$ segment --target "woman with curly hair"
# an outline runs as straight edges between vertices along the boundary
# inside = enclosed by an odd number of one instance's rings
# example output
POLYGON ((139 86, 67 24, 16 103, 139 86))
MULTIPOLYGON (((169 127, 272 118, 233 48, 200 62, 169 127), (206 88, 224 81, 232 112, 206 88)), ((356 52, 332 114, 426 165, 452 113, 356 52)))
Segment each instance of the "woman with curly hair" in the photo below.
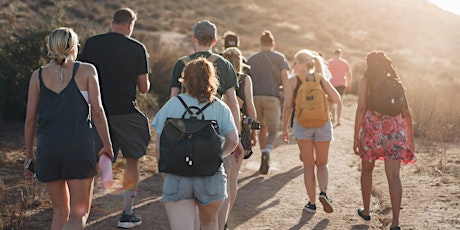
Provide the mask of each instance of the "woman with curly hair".
MULTIPOLYGON (((384 78, 391 78, 400 82, 399 77, 394 68, 391 59, 382 51, 373 51, 366 56, 367 68, 362 79, 359 81, 358 98, 358 105, 355 120, 354 142, 353 149, 356 155, 360 156, 362 160, 361 181, 362 196, 364 208, 359 208, 357 211, 358 216, 366 222, 371 220, 370 209, 370 201, 372 185, 372 175, 376 159, 384 160, 385 170, 389 186, 389 190, 391 201, 393 219, 390 228, 394 230, 400 229, 399 224, 399 215, 401 207, 402 187, 399 173, 401 164, 411 164, 415 162, 416 158, 414 154, 413 131, 412 115, 405 95, 404 88, 401 83, 401 97, 394 99, 393 103, 400 106, 396 113, 390 114, 381 112, 383 106, 376 106, 374 102, 376 97, 382 97, 382 94, 374 93, 378 88, 374 86, 384 78)), ((380 88, 384 86, 379 85, 380 88)))
MULTIPOLYGON (((200 57, 187 63, 182 73, 180 80, 185 88, 186 92, 170 99, 160 110, 155 117, 152 123, 156 132, 156 146, 155 151, 158 162, 160 159, 160 137, 164 127, 165 121, 169 118, 181 118, 184 113, 185 109, 179 100, 181 100, 190 108, 198 108, 202 111, 202 115, 208 119, 217 121, 219 132, 225 139, 222 148, 222 158, 229 155, 239 143, 238 133, 229 107, 222 101, 214 96, 215 95, 219 84, 213 64, 204 57, 200 57), (201 110, 206 105, 211 102, 207 109, 201 110)), ((170 173, 164 173, 164 180, 162 198, 169 220, 171 229, 193 229, 196 223, 195 218, 199 218, 199 221, 201 229, 218 229, 218 213, 227 195, 227 175, 225 174, 223 165, 221 164, 216 173, 210 176, 183 176, 170 173), (194 211, 198 208, 198 212, 194 211)), ((182 163, 184 159, 177 159, 177 164, 182 163)))

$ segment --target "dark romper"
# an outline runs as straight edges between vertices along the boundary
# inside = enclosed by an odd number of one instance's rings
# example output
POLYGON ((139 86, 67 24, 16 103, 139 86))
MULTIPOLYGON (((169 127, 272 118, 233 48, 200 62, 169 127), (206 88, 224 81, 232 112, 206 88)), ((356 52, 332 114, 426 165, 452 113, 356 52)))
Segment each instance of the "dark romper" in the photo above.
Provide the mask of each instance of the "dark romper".
POLYGON ((95 176, 97 172, 96 165, 98 157, 94 147, 92 132, 92 128, 90 124, 90 115, 89 106, 80 91, 74 79, 75 74, 80 64, 76 62, 73 69, 72 77, 68 85, 60 93, 56 93, 45 86, 42 79, 42 67, 39 71, 40 91, 38 112, 37 133, 36 168, 36 176, 42 182, 50 182, 59 180, 84 179, 95 176))

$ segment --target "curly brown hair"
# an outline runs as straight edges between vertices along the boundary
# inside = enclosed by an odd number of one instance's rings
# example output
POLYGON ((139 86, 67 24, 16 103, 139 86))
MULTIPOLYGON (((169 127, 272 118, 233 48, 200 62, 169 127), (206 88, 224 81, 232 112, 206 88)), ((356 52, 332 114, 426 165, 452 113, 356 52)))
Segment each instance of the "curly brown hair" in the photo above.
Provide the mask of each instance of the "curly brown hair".
POLYGON ((211 102, 213 97, 216 93, 219 86, 219 81, 216 74, 216 70, 212 62, 203 57, 199 57, 187 63, 182 73, 182 77, 180 79, 187 93, 198 100, 200 103, 207 102, 211 102))

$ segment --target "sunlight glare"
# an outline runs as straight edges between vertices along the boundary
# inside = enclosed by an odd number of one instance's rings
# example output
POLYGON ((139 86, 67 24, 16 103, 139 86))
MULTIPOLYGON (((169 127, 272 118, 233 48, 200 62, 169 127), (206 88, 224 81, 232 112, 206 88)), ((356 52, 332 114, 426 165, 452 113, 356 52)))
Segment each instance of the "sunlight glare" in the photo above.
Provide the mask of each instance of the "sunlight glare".
POLYGON ((458 0, 428 0, 428 2, 434 4, 440 8, 446 11, 448 11, 457 15, 460 16, 460 1, 458 0))

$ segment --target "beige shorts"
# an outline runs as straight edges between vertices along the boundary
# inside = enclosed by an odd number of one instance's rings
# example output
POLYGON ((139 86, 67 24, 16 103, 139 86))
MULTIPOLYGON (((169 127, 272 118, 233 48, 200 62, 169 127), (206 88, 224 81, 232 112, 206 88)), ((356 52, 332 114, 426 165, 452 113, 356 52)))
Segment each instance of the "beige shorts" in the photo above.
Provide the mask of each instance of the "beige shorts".
POLYGON ((277 129, 280 123, 281 109, 281 105, 280 100, 278 97, 272 96, 266 96, 256 95, 258 96, 254 96, 254 104, 256 109, 257 115, 257 119, 260 123, 261 122, 267 126, 268 128, 277 129))

